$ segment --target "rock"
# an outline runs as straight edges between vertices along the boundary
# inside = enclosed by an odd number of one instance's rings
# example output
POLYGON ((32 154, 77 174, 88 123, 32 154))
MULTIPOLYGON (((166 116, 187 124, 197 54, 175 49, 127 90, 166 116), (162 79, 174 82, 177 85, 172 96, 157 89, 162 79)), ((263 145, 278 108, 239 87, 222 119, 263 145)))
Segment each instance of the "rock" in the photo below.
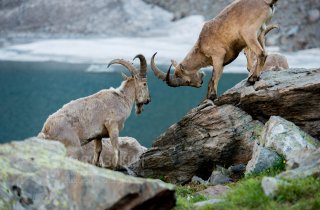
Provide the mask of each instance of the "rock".
POLYGON ((232 180, 233 181, 235 182, 242 178, 244 175, 244 173, 246 169, 246 165, 244 164, 236 164, 238 165, 233 165, 228 168, 229 175, 232 180))
POLYGON ((126 176, 120 173, 86 164, 70 158, 66 157, 66 150, 62 143, 54 141, 45 141, 37 138, 33 138, 19 142, 13 142, 6 144, 0 146, 0 163, 1 167, 0 184, 0 209, 171 209, 175 204, 174 187, 159 180, 150 180, 126 176))
POLYGON ((229 176, 230 174, 228 170, 222 167, 217 167, 217 169, 213 171, 211 175, 208 180, 208 184, 213 186, 216 185, 225 184, 231 182, 232 180, 229 176))
POLYGON ((268 122, 266 123, 262 132, 260 143, 264 146, 270 148, 276 151, 277 153, 283 155, 286 159, 291 151, 296 151, 301 150, 306 148, 309 149, 314 149, 320 146, 320 142, 307 134, 298 127, 292 123, 280 117, 272 116, 268 122))
POLYGON ((317 9, 312 9, 314 10, 310 10, 308 13, 308 20, 313 23, 318 21, 320 17, 320 11, 317 9))
POLYGON ((208 182, 197 176, 193 176, 191 182, 195 184, 199 184, 206 185, 208 184, 208 182))
POLYGON ((222 202, 224 201, 221 199, 211 199, 209 200, 203 201, 195 203, 194 206, 197 207, 203 207, 207 205, 210 205, 222 202))
POLYGON ((277 194, 281 185, 285 184, 285 182, 280 180, 276 178, 270 177, 264 177, 262 180, 261 184, 264 192, 266 196, 273 198, 276 197, 277 194))
POLYGON ((154 142, 153 146, 141 156, 140 160, 132 165, 132 170, 142 177, 163 177, 168 181, 175 183, 185 183, 191 180, 192 177, 196 175, 204 179, 208 179, 212 171, 210 170, 216 165, 221 165, 228 166, 242 163, 246 163, 251 159, 253 142, 257 140, 262 128, 262 124, 258 121, 254 121, 249 115, 235 106, 227 105, 216 107, 211 101, 207 100, 200 105, 192 110, 180 121, 172 126, 154 142))
MULTIPOLYGON (((148 149, 142 146, 141 146, 139 142, 135 139, 131 137, 119 137, 119 147, 120 153, 119 164, 122 166, 128 166, 137 161, 142 154, 148 149)), ((102 142, 103 148, 101 153, 100 160, 100 165, 107 168, 111 168, 112 166, 112 159, 114 156, 114 154, 111 143, 109 138, 106 138, 102 140, 102 142)), ((84 152, 83 151, 84 157, 80 160, 84 162, 92 163, 94 152, 95 145, 93 141, 82 147, 84 152)))
POLYGON ((286 179, 291 179, 304 178, 309 176, 320 177, 320 148, 316 149, 318 150, 308 149, 302 150, 291 153, 288 158, 287 165, 287 171, 283 172, 276 177, 286 179))
POLYGON ((224 194, 231 189, 230 188, 230 187, 223 185, 216 185, 214 186, 210 186, 206 189, 202 191, 201 191, 197 193, 205 196, 208 197, 216 198, 214 197, 220 196, 224 194))
POLYGON ((320 69, 290 69, 282 71, 267 71, 263 72, 258 82, 253 86, 250 85, 244 80, 226 92, 214 102, 217 105, 233 104, 250 114, 254 119, 258 119, 264 123, 268 120, 270 116, 280 116, 294 123, 312 136, 319 139, 320 137, 320 93, 320 69), (262 88, 257 84, 263 83, 262 88), (256 89, 255 86, 259 86, 260 88, 256 89))
POLYGON ((281 157, 275 152, 269 149, 259 145, 258 143, 255 143, 255 146, 254 146, 252 158, 248 163, 246 167, 246 174, 255 173, 259 173, 269 168, 271 168, 276 165, 280 160, 281 162, 281 157))

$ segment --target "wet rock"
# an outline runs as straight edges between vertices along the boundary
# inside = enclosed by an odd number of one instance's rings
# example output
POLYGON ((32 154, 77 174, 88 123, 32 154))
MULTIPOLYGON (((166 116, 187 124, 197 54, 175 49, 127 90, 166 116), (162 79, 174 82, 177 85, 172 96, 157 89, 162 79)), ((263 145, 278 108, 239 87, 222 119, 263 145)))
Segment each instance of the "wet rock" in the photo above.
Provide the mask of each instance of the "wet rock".
POLYGON ((208 100, 203 103, 189 112, 182 120, 172 126, 154 142, 153 146, 141 156, 140 160, 132 165, 132 170, 142 177, 163 177, 168 181, 175 183, 185 183, 191 180, 192 177, 196 175, 204 179, 208 179, 212 171, 210 170, 216 165, 223 165, 228 166, 242 163, 246 163, 251 159, 253 142, 258 139, 263 125, 258 121, 254 121, 249 115, 235 106, 227 105, 218 107, 208 100))
POLYGON ((120 173, 105 169, 103 169, 66 157, 66 150, 62 143, 54 141, 45 141, 41 139, 34 138, 19 142, 13 142, 6 144, 0 145, 0 164, 1 168, 0 183, 0 209, 135 209, 171 209, 175 204, 174 187, 159 180, 150 180, 126 176, 120 173))
POLYGON ((280 160, 281 162, 281 157, 274 151, 259 145, 257 142, 254 147, 253 152, 252 158, 248 163, 246 167, 246 174, 255 173, 259 173, 269 168, 271 168, 276 165, 280 160))
POLYGON ((226 92, 214 102, 216 105, 233 104, 250 114, 254 119, 258 119, 264 123, 272 116, 280 116, 285 119, 294 123, 312 136, 319 139, 320 137, 320 93, 320 69, 289 69, 282 71, 267 71, 263 72, 258 83, 263 83, 258 89, 254 89, 256 85, 252 86, 248 84, 246 80, 244 80, 226 92))
POLYGON ((320 142, 309 135, 303 131, 298 127, 292 123, 280 117, 272 116, 268 122, 266 123, 262 132, 260 143, 264 146, 270 148, 274 150, 279 154, 283 155, 286 159, 292 151, 296 151, 304 149, 314 149, 320 146, 320 142))

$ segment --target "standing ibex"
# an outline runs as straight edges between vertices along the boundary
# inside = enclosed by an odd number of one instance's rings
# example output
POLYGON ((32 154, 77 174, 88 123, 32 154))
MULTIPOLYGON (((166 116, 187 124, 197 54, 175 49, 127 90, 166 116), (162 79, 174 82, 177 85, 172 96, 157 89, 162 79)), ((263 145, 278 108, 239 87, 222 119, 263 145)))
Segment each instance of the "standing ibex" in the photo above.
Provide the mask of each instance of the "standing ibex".
POLYGON ((255 70, 249 74, 248 82, 253 83, 258 79, 265 60, 266 55, 257 38, 265 24, 271 19, 274 11, 274 5, 278 0, 236 0, 228 6, 215 18, 205 23, 200 34, 198 39, 193 47, 180 64, 172 60, 172 64, 175 68, 174 76, 170 76, 170 68, 166 74, 156 67, 154 61, 155 53, 151 60, 151 66, 156 76, 166 82, 170 86, 174 87, 181 86, 186 86, 201 87, 203 80, 203 73, 198 71, 200 68, 212 65, 214 70, 211 80, 209 83, 207 97, 212 100, 216 98, 218 82, 221 76, 224 66, 232 62, 245 47, 249 47, 258 57, 258 61, 255 70))
MULTIPOLYGON (((285 56, 277 53, 273 53, 269 54, 268 52, 262 71, 269 70, 274 70, 272 71, 279 70, 288 69, 289 67, 287 59, 285 56)), ((244 49, 244 53, 247 59, 247 68, 249 72, 252 72, 257 62, 257 57, 255 53, 247 47, 244 49)), ((272 29, 279 28, 277 25, 269 25, 265 28, 264 28, 258 38, 259 42, 263 48, 266 53, 265 42, 265 37, 272 29)))
POLYGON ((102 148, 101 138, 106 137, 110 137, 111 143, 114 150, 114 167, 118 166, 119 153, 118 142, 119 131, 124 127, 124 123, 129 116, 134 102, 136 105, 136 113, 139 114, 142 112, 143 104, 147 104, 151 101, 147 83, 147 65, 144 55, 138 55, 134 58, 140 58, 140 73, 130 62, 120 59, 113 60, 109 63, 108 67, 112 64, 120 64, 126 67, 132 75, 132 77, 125 77, 120 87, 115 89, 111 88, 102 90, 92 95, 72 101, 65 105, 47 119, 39 136, 41 138, 57 140, 61 142, 66 146, 68 155, 81 160, 82 150, 81 146, 95 139, 95 154, 92 162, 97 165, 99 163, 99 159, 102 148))

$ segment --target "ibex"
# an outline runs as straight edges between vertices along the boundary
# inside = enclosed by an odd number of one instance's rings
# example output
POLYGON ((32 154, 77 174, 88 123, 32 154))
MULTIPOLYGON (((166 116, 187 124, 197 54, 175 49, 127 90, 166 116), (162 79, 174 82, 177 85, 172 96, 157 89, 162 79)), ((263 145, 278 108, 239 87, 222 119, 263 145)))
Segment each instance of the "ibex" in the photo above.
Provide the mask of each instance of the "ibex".
MULTIPOLYGON (((262 71, 269 70, 274 70, 272 71, 288 69, 289 67, 288 62, 285 56, 277 53, 275 53, 269 54, 268 52, 262 71)), ((247 47, 244 50, 244 54, 246 55, 247 59, 247 68, 249 72, 252 72, 257 62, 257 57, 255 53, 247 47)), ((279 28, 277 25, 268 25, 261 33, 258 38, 259 42, 263 48, 266 53, 265 42, 265 38, 266 34, 272 30, 272 29, 279 28)))
POLYGON ((130 72, 132 76, 130 77, 125 76, 121 86, 115 89, 111 88, 102 90, 92 95, 69 102, 47 119, 38 137, 46 139, 58 140, 66 146, 68 155, 81 160, 82 150, 81 146, 93 140, 95 141, 95 153, 92 163, 98 165, 102 146, 101 139, 104 137, 109 137, 115 154, 113 164, 115 168, 118 167, 119 153, 119 148, 118 141, 119 131, 124 127, 124 123, 129 116, 134 102, 136 105, 136 113, 139 114, 143 111, 143 105, 147 104, 151 101, 147 83, 147 64, 144 56, 140 54, 135 57, 140 59, 140 73, 130 62, 120 59, 113 60, 109 63, 108 67, 112 64, 120 64, 126 67, 130 72))
POLYGON ((278 0, 236 0, 225 8, 217 17, 205 23, 201 31, 198 39, 193 47, 186 56, 181 63, 178 64, 172 60, 172 65, 176 68, 173 76, 170 75, 170 67, 166 75, 154 63, 155 53, 151 60, 151 66, 156 76, 167 83, 171 87, 186 86, 201 87, 203 82, 203 73, 198 71, 201 67, 213 66, 213 73, 208 88, 207 98, 212 100, 216 98, 217 92, 218 82, 221 76, 224 66, 232 62, 245 47, 249 47, 258 57, 256 68, 250 74, 248 80, 252 84, 258 79, 266 58, 266 54, 257 38, 265 24, 270 21, 274 11, 274 5, 278 0))

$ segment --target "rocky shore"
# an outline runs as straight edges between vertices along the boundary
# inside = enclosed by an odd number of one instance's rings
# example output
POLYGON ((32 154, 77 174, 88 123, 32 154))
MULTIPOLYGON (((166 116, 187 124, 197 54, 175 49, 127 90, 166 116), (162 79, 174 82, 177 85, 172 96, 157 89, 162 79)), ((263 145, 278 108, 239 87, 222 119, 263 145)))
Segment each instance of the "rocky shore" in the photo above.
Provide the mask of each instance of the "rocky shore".
MULTIPOLYGON (((297 180, 307 177, 319 178, 320 170, 320 106, 320 68, 316 69, 290 69, 282 71, 266 71, 262 73, 260 80, 251 86, 244 80, 214 101, 205 100, 192 110, 182 119, 155 140, 151 148, 146 150, 133 139, 121 139, 121 149, 125 158, 130 162, 121 162, 130 168, 138 178, 101 168, 66 157, 66 150, 61 143, 34 138, 23 141, 0 145, 0 165, 2 169, 0 179, 0 209, 46 209, 50 208, 69 209, 172 209, 176 204, 175 186, 166 183, 180 184, 196 183, 208 188, 198 193, 207 196, 215 195, 212 200, 200 202, 194 206, 212 205, 223 201, 215 196, 228 191, 227 183, 240 181, 242 177, 263 172, 281 164, 286 164, 285 170, 273 177, 264 177, 259 184, 267 197, 275 198, 283 187, 293 185, 289 180, 297 180)), ((102 161, 108 162, 110 155, 110 145, 105 138, 102 161)), ((93 149, 91 145, 87 145, 88 160, 93 149)))

